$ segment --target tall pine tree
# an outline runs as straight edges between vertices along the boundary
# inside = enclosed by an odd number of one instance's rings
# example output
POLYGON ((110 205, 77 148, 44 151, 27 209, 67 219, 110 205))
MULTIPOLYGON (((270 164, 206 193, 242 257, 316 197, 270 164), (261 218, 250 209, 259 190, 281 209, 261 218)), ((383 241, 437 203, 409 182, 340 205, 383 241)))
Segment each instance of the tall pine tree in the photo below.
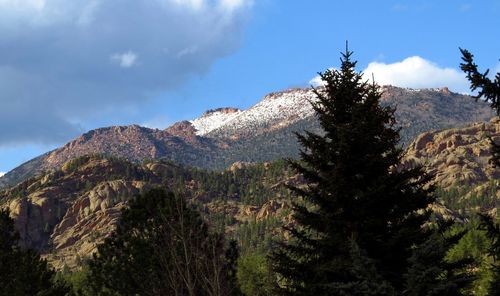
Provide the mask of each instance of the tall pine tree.
MULTIPOLYGON (((490 103, 490 107, 495 111, 497 116, 500 116, 500 72, 497 72, 493 81, 489 77, 489 69, 482 73, 480 72, 477 65, 474 61, 474 55, 467 50, 460 48, 462 55, 462 62, 460 65, 461 69, 465 72, 470 83, 470 89, 474 91, 478 90, 478 94, 475 97, 476 100, 482 99, 486 102, 490 103)), ((480 215, 481 223, 480 227, 487 231, 487 235, 491 241, 492 246, 489 253, 493 260, 491 270, 493 274, 493 278, 488 294, 493 296, 500 295, 500 226, 494 220, 494 218, 487 215, 480 215)), ((500 143, 494 139, 490 137, 492 157, 491 161, 497 168, 500 167, 500 143)))
MULTIPOLYGON (((489 77, 489 70, 487 70, 483 73, 479 72, 477 64, 475 64, 473 55, 468 50, 460 48, 462 55, 463 63, 460 64, 461 70, 465 72, 470 83, 470 87, 472 91, 478 91, 477 95, 473 97, 477 100, 482 99, 486 102, 490 103, 491 108, 495 111, 497 116, 500 116, 500 72, 497 72, 493 81, 489 77)), ((500 166, 500 143, 496 143, 493 139, 490 138, 492 146, 492 163, 497 166, 500 166)))
POLYGON ((425 186, 431 179, 419 168, 404 168, 399 165, 403 154, 398 145, 399 137, 398 130, 395 126, 394 109, 380 106, 381 94, 379 87, 364 80, 361 73, 355 71, 356 62, 351 60, 352 52, 347 50, 341 57, 341 68, 319 73, 325 86, 314 90, 318 100, 312 103, 324 132, 324 136, 308 132, 297 137, 303 147, 300 162, 291 162, 293 167, 308 180, 309 184, 306 188, 292 188, 303 200, 294 204, 295 226, 288 228, 291 238, 272 254, 273 267, 280 277, 280 294, 288 295, 367 295, 368 291, 380 295, 401 294, 406 284, 405 277, 413 247, 422 244, 431 234, 422 227, 430 215, 426 208, 434 201, 432 186, 425 186), (359 273, 369 268, 370 273, 359 273))

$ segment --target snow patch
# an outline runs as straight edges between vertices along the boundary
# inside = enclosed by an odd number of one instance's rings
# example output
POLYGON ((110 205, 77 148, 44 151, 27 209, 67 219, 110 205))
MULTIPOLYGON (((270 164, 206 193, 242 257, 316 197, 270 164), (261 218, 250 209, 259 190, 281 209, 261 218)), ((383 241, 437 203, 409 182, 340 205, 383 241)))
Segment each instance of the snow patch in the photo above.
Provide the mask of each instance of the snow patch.
POLYGON ((231 112, 227 112, 225 108, 221 108, 213 111, 209 111, 205 113, 202 117, 192 120, 190 122, 196 130, 196 134, 200 136, 206 135, 208 133, 227 124, 227 123, 240 115, 243 111, 233 108, 231 112))
POLYGON ((316 96, 312 89, 291 89, 282 92, 278 92, 267 95, 257 104, 250 108, 250 109, 229 114, 223 114, 219 112, 212 112, 197 119, 190 121, 198 131, 197 134, 214 137, 222 136, 229 137, 238 134, 251 133, 260 129, 270 128, 274 126, 285 126, 314 115, 314 111, 309 100, 315 100, 316 96))

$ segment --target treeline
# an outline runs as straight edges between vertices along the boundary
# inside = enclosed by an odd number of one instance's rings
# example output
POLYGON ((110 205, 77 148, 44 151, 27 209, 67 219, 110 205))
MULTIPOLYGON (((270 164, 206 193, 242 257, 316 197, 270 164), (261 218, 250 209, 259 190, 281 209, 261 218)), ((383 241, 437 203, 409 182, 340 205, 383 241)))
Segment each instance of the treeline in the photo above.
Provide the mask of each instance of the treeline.
MULTIPOLYGON (((227 170, 222 172, 193 169, 188 177, 191 180, 195 180, 197 184, 197 192, 191 193, 200 196, 204 196, 208 200, 236 200, 244 204, 249 205, 261 206, 270 200, 281 197, 286 198, 290 195, 283 183, 294 174, 285 160, 279 160, 269 163, 244 164, 239 168, 232 170, 227 170)), ((178 181, 178 184, 185 184, 186 179, 178 181)), ((177 188, 184 188, 182 185, 177 188)), ((176 176, 173 176, 175 181, 176 176)))

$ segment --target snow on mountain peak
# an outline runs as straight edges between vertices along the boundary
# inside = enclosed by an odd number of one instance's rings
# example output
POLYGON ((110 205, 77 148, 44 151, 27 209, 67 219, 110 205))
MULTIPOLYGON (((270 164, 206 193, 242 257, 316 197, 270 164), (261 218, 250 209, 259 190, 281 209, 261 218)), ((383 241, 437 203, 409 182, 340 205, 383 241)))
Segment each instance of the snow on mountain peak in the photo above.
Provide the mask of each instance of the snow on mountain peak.
POLYGON ((220 108, 216 109, 212 109, 207 111, 200 117, 196 119, 190 121, 196 130, 196 134, 200 136, 208 133, 224 125, 228 122, 240 115, 243 111, 239 109, 235 108, 220 108))
POLYGON ((197 130, 197 135, 212 136, 227 136, 231 137, 240 134, 251 133, 262 129, 266 130, 271 129, 277 125, 283 126, 308 117, 314 114, 314 110, 308 101, 316 97, 312 89, 291 89, 280 92, 277 92, 266 95, 261 101, 252 107, 246 110, 242 110, 227 108, 223 108, 206 111, 202 117, 190 121, 197 130))

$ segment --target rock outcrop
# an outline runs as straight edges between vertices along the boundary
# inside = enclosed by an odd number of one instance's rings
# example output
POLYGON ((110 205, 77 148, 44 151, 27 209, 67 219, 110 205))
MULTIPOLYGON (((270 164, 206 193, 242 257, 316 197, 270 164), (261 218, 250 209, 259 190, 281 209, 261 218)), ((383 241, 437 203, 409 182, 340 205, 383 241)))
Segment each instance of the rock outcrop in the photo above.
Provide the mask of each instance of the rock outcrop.
POLYGON ((450 129, 441 131, 427 132, 420 135, 415 140, 409 147, 406 154, 405 161, 406 165, 420 164, 426 167, 427 171, 435 176, 435 182, 441 187, 446 189, 456 186, 461 186, 481 184, 490 180, 498 180, 500 177, 500 171, 490 163, 491 154, 490 151, 490 138, 497 142, 500 142, 500 120, 495 118, 488 122, 477 123, 467 127, 450 129))
POLYGON ((111 232, 120 216, 121 209, 128 200, 152 184, 159 183, 154 174, 143 170, 123 161, 90 156, 69 161, 64 164, 60 170, 24 182, 15 187, 0 193, 0 207, 8 207, 15 219, 16 227, 20 234, 20 239, 21 246, 39 249, 56 268, 62 268, 64 264, 71 268, 76 266, 77 258, 84 258, 94 251, 96 246, 105 236, 111 232), (146 177, 152 181, 147 184, 141 180, 146 177))

